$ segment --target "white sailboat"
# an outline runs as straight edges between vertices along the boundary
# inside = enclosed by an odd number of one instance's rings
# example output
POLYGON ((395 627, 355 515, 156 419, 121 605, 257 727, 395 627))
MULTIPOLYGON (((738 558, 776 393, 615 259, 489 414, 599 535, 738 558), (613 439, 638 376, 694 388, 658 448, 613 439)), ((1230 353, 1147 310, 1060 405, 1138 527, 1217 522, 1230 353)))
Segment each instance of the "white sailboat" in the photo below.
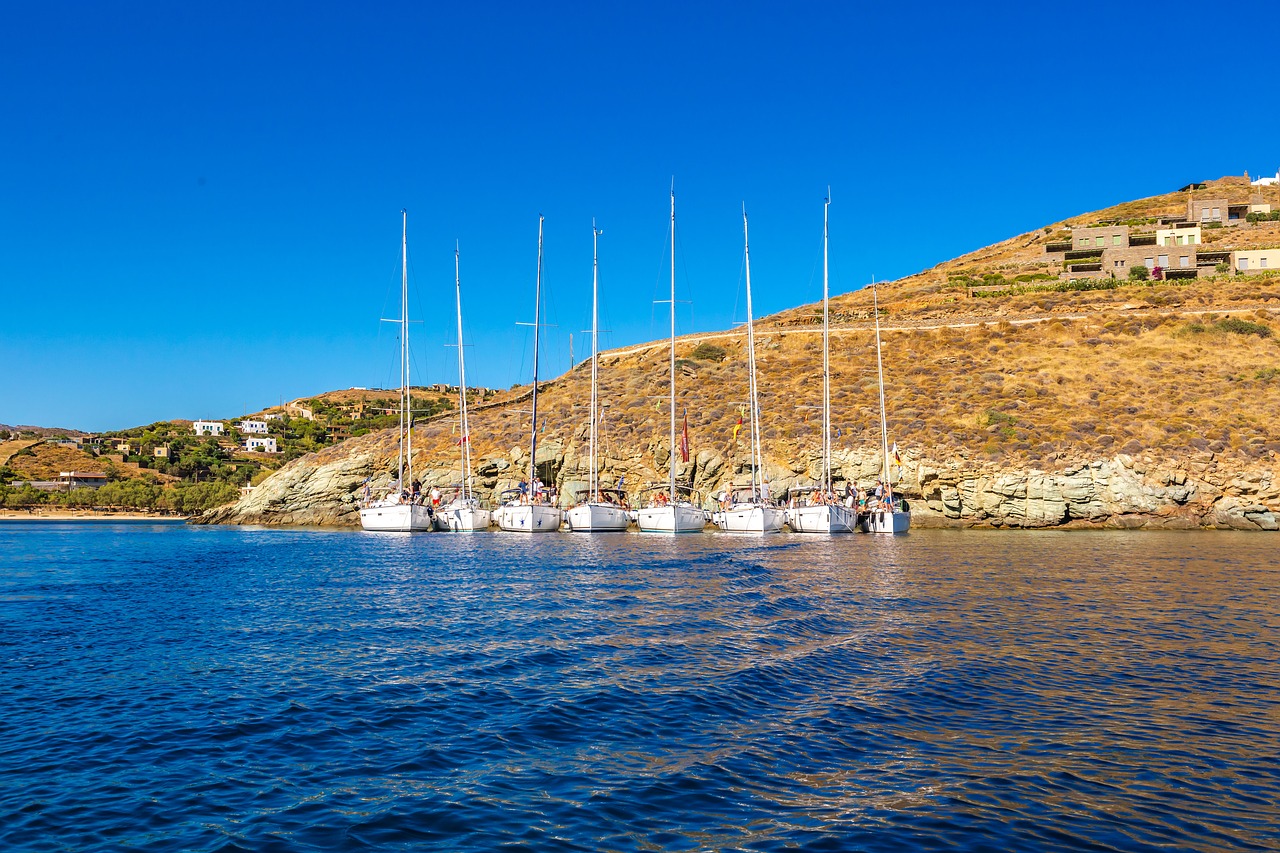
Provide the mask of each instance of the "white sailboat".
POLYGON ((366 500, 359 513, 363 530, 389 532, 415 532, 432 530, 433 524, 430 507, 419 504, 406 487, 412 480, 412 426, 408 334, 407 233, 407 211, 402 211, 402 279, 400 324, 401 363, 400 376, 397 478, 386 496, 376 500, 366 500))
POLYGON ((539 225, 537 276, 535 290, 532 403, 530 456, 528 478, 523 489, 509 490, 503 494, 504 503, 499 507, 497 514, 498 526, 504 531, 528 533, 559 531, 562 521, 562 510, 546 502, 537 474, 536 457, 538 428, 537 413, 541 282, 543 260, 543 227, 544 217, 539 216, 539 225))
POLYGON ((637 526, 643 533, 681 533, 702 532, 706 523, 706 515, 697 502, 698 494, 689 487, 676 484, 676 432, 675 295, 675 200, 673 189, 671 195, 671 296, 669 413, 670 417, 669 476, 665 491, 660 487, 653 487, 644 506, 634 512, 637 526))
POLYGON ((599 429, 598 386, 598 238, 601 233, 593 223, 593 298, 591 388, 589 427, 590 459, 587 490, 578 496, 577 502, 566 514, 569 530, 575 532, 621 532, 626 530, 631 522, 625 503, 625 495, 616 489, 600 489, 597 446, 599 429))
POLYGON ((894 534, 907 532, 910 527, 911 517, 907 502, 893 494, 887 428, 878 308, 878 294, 873 283, 873 300, 877 349, 877 358, 882 446, 883 472, 882 480, 883 498, 874 506, 870 506, 860 519, 860 526, 864 532, 894 534))
POLYGON ((468 415, 460 283, 460 250, 455 246, 455 286, 457 313, 460 433, 459 440, 462 471, 457 493, 450 503, 436 511, 436 522, 439 529, 455 532, 487 531, 491 523, 491 510, 475 496, 472 479, 471 451, 468 415))
POLYGON ((829 281, 828 270, 829 218, 828 214, 830 192, 824 202, 823 257, 823 392, 822 421, 823 439, 821 480, 817 487, 801 497, 801 504, 787 509, 787 524, 796 533, 851 533, 857 527, 857 511, 855 507, 846 506, 836 498, 833 488, 831 464, 832 447, 831 440, 829 335, 829 281))
POLYGON ((785 511, 770 498, 769 485, 763 471, 756 372, 749 253, 749 244, 747 236, 747 214, 743 211, 744 234, 744 256, 746 291, 748 346, 748 364, 751 458, 750 462, 751 478, 749 489, 735 488, 730 495, 728 505, 713 514, 713 521, 723 530, 730 532, 765 534, 780 532, 785 522, 785 511))

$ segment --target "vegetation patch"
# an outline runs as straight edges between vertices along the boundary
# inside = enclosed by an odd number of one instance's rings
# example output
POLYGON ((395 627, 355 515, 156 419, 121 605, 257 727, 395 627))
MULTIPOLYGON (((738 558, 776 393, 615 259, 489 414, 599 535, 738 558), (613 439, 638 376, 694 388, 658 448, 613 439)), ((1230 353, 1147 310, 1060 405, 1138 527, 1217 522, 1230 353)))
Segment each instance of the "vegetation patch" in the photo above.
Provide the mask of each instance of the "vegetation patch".
POLYGON ((691 359, 706 361, 721 361, 726 357, 727 351, 723 347, 706 342, 702 342, 696 347, 690 355, 691 359))
POLYGON ((1226 333, 1242 335, 1255 335, 1261 338, 1271 338, 1274 331, 1266 324, 1253 322, 1239 318, 1232 317, 1219 319, 1208 324, 1196 321, 1186 324, 1180 331, 1185 334, 1197 335, 1207 333, 1226 333))

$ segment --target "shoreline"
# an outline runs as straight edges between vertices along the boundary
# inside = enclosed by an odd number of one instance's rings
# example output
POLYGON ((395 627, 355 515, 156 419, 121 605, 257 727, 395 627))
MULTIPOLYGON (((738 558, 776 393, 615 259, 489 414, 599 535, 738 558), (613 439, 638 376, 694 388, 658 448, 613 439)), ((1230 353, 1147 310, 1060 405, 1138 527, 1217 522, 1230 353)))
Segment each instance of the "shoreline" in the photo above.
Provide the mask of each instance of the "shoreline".
POLYGON ((169 513, 151 513, 143 511, 99 511, 87 510, 50 512, 13 510, 0 510, 0 522, 79 521, 160 521, 187 522, 191 516, 169 513))

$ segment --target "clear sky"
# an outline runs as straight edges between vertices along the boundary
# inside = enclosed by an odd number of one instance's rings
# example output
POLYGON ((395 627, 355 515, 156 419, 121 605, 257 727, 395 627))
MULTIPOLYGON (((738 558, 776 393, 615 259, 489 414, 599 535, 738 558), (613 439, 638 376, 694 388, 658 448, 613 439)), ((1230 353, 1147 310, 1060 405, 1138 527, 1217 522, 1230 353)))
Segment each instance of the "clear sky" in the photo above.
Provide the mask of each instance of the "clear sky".
POLYGON ((554 376, 588 351, 592 217, 604 232, 600 242, 604 344, 618 346, 665 336, 667 273, 668 188, 675 176, 680 333, 720 328, 743 321, 741 205, 751 214, 752 278, 757 315, 820 299, 821 201, 832 186, 832 288, 837 293, 920 270, 980 246, 1083 212, 1225 174, 1273 174, 1280 166, 1276 14, 1273 2, 1101 4, 603 3, 51 2, 3 4, 0 56, 0 422, 107 430, 172 418, 229 417, 328 389, 396 383, 395 330, 379 321, 398 309, 401 208, 408 209, 415 382, 454 382, 453 245, 461 243, 469 382, 498 388, 529 380, 533 289, 538 215, 546 215, 546 339, 543 376, 554 376))

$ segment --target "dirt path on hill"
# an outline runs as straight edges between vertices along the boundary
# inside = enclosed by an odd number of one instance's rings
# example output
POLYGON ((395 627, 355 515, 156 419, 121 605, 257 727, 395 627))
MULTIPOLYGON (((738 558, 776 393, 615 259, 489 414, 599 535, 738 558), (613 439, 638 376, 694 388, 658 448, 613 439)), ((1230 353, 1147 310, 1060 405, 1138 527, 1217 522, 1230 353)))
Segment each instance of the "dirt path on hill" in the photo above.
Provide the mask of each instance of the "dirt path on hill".
MULTIPOLYGON (((1264 304, 1229 308, 1192 308, 1159 309, 1127 308, 1117 305, 1109 305, 1097 311, 1057 313, 1016 318, 986 315, 966 317, 943 323, 924 321, 881 325, 881 332, 887 332, 972 328, 987 323, 1007 322, 1013 325, 1031 325, 1058 320, 1077 320, 1090 318, 1106 310, 1118 312, 1152 314, 1163 316, 1216 314, 1221 315, 1249 313, 1270 307, 1264 304)), ((677 343, 695 343, 740 337, 745 332, 740 328, 735 330, 682 335, 677 337, 677 343)), ((660 348, 665 349, 670 344, 666 339, 602 352, 601 356, 622 357, 660 348)), ((820 334, 821 326, 793 327, 757 327, 756 335, 820 334)), ((834 325, 828 330, 832 334, 870 331, 875 327, 870 320, 858 323, 834 325)))

